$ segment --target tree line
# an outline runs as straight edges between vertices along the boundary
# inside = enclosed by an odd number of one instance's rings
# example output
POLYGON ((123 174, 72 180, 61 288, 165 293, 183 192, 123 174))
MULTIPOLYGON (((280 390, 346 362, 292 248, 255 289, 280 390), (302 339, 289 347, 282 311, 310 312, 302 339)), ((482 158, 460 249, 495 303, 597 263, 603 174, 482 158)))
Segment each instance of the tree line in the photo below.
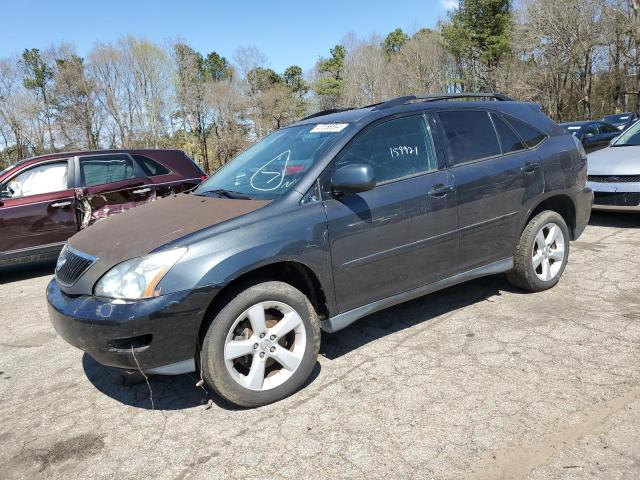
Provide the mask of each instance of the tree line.
POLYGON ((364 38, 349 33, 307 72, 294 64, 279 73, 270 68, 267 57, 256 47, 240 47, 230 60, 213 51, 202 53, 181 41, 163 45, 130 35, 111 43, 98 43, 82 58, 70 44, 55 45, 46 49, 28 48, 12 57, 0 59, 0 167, 27 156, 65 150, 134 147, 183 149, 211 173, 259 138, 306 115, 320 110, 373 104, 395 96, 439 92, 501 92, 518 99, 536 102, 556 121, 596 118, 609 113, 640 110, 640 0, 462 0, 435 29, 421 29, 409 34, 398 28, 384 36, 373 34, 364 38))

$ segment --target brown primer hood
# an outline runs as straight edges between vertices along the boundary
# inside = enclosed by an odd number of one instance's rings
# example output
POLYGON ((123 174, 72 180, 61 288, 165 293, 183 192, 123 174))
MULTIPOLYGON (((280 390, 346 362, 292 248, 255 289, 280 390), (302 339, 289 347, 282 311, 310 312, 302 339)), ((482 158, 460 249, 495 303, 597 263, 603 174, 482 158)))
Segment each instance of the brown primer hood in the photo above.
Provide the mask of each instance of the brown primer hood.
POLYGON ((88 228, 80 231, 69 240, 69 246, 84 253, 98 257, 101 263, 105 263, 110 267, 123 261, 147 254, 160 246, 189 234, 254 211, 270 203, 269 201, 214 198, 184 194, 166 197, 101 220, 88 228))

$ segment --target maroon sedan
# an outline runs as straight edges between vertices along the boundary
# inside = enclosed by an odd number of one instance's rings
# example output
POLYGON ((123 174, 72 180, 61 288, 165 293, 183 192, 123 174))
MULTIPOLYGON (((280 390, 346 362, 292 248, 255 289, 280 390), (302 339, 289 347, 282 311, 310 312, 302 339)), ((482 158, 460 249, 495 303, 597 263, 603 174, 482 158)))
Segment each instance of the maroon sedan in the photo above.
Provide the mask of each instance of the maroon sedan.
POLYGON ((181 150, 146 150, 107 150, 59 153, 36 157, 21 161, 0 173, 0 265, 19 263, 40 259, 55 258, 66 240, 76 232, 103 218, 172 193, 179 192, 195 187, 206 177, 203 171, 181 150))

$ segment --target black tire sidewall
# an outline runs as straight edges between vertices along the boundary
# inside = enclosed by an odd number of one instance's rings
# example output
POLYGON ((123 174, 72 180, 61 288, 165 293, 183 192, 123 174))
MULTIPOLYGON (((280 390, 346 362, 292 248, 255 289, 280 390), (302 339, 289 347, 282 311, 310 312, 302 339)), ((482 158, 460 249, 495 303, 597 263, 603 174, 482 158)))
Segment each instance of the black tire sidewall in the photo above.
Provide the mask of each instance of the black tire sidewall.
POLYGON ((315 310, 305 295, 291 285, 281 282, 272 281, 258 284, 245 289, 232 299, 214 318, 205 336, 202 347, 202 374, 207 383, 223 398, 237 405, 245 407, 254 407, 269 404, 287 397, 296 392, 308 379, 316 364, 320 341, 320 324, 315 310), (247 309, 253 305, 265 301, 276 301, 284 303, 293 308, 301 317, 306 330, 306 346, 304 356, 298 368, 286 382, 272 389, 264 391, 256 391, 248 389, 237 383, 228 371, 224 360, 224 347, 227 335, 235 320, 247 309))
POLYGON ((555 212, 551 211, 546 211, 541 213, 532 219, 529 233, 526 239, 524 254, 529 256, 524 259, 524 265, 527 270, 527 276, 537 289, 535 290, 546 290, 556 285, 562 276, 568 261, 570 245, 570 236, 568 228, 562 216, 555 212), (534 269, 531 257, 537 233, 548 223, 553 223, 559 226, 562 232, 564 239, 565 252, 563 262, 560 270, 553 279, 546 281, 539 278, 534 269))

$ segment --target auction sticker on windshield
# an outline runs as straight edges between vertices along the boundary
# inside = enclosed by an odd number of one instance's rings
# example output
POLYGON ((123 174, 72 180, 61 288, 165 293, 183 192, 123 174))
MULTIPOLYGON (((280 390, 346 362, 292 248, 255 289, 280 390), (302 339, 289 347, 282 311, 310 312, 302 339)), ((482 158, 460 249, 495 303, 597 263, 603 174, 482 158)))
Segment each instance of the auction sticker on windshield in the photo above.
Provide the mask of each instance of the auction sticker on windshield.
POLYGON ((333 123, 329 124, 319 124, 310 130, 310 133, 336 133, 340 132, 349 125, 346 123, 333 123))

